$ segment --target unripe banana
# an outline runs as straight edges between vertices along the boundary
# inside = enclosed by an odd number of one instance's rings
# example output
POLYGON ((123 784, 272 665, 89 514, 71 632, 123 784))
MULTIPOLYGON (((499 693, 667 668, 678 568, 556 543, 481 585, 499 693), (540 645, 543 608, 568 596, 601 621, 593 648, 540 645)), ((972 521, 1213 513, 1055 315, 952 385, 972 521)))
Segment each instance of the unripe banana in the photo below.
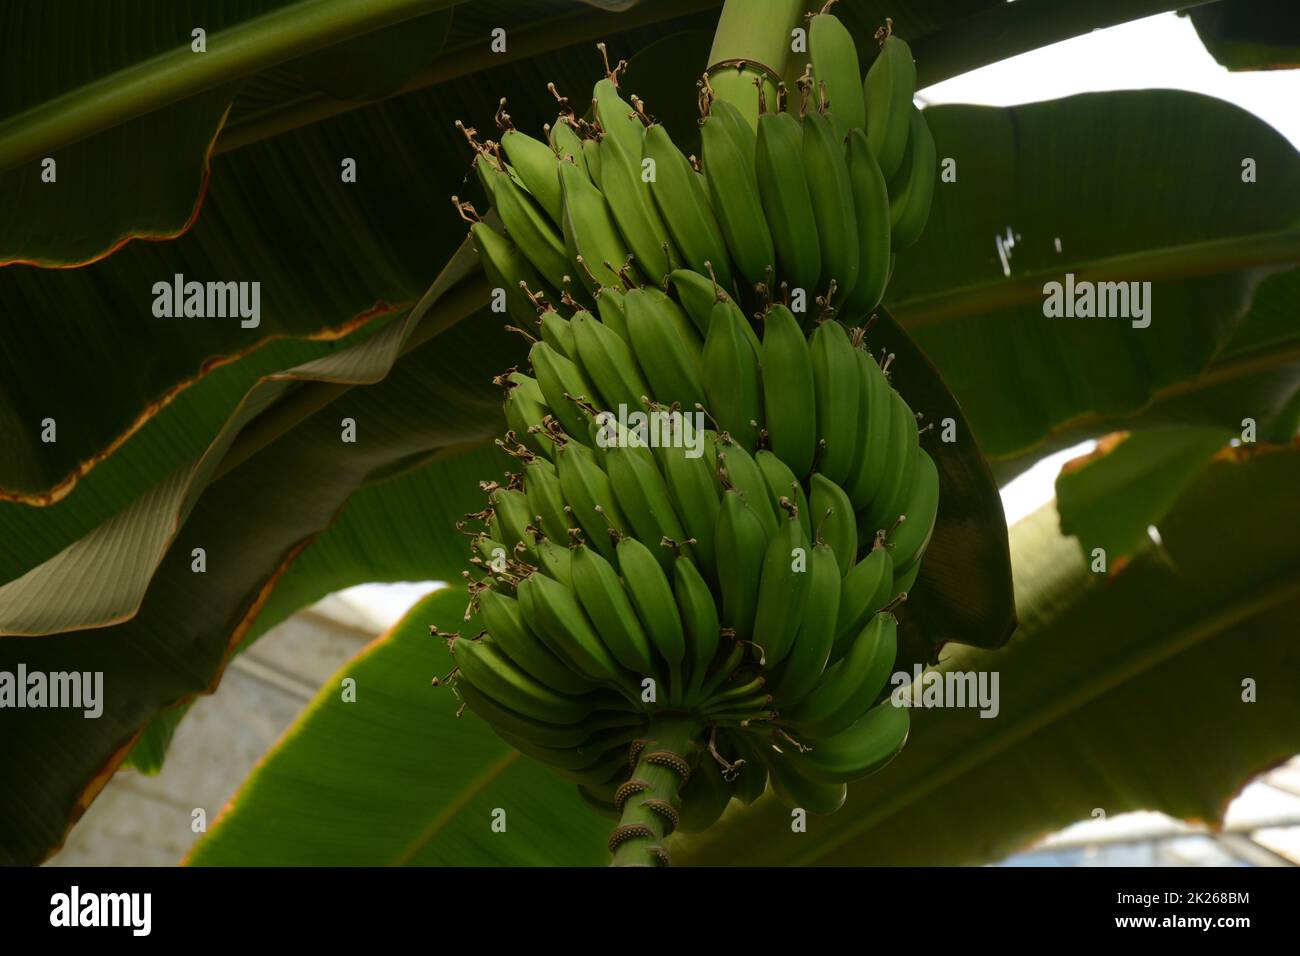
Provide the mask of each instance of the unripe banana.
POLYGON ((692 560, 684 555, 674 559, 673 576, 674 597, 681 614, 687 648, 688 678, 685 700, 688 705, 699 702, 697 697, 718 649, 720 624, 716 602, 707 584, 692 560))
POLYGON ((572 550, 573 589, 592 623, 611 653, 624 668, 641 677, 651 676, 658 679, 649 640, 613 566, 596 552, 584 545, 572 550))
POLYGON ((628 728, 597 732, 580 746, 561 748, 548 747, 523 736, 517 735, 502 727, 492 726, 495 732, 522 753, 558 771, 568 780, 597 785, 604 782, 616 768, 627 745, 636 738, 636 729, 628 728))
MULTIPOLYGON (((561 115, 551 127, 550 142, 555 155, 559 159, 571 158, 588 179, 592 178, 587 168, 583 152, 583 140, 567 116, 561 115)), ((562 189, 561 191, 561 210, 562 208, 562 189)))
POLYGON ((751 451, 755 448, 763 419, 763 393, 758 354, 742 326, 748 325, 733 303, 718 302, 713 309, 703 352, 704 387, 710 413, 720 428, 726 430, 739 445, 751 451))
POLYGON ((542 468, 540 459, 525 464, 525 493, 527 497, 528 510, 534 524, 539 523, 542 533, 552 542, 558 545, 567 545, 569 538, 570 519, 565 509, 566 504, 556 468, 542 468))
POLYGON ((555 309, 548 307, 540 312, 538 319, 542 340, 566 358, 576 362, 578 358, 573 331, 569 320, 564 319, 555 309))
POLYGON ((767 449, 760 449, 754 456, 754 460, 762 472, 772 501, 777 503, 783 495, 795 504, 804 533, 811 541, 813 537, 813 527, 810 517, 811 513, 803 488, 785 462, 767 449))
POLYGON ((793 114, 783 112, 761 114, 758 119, 756 147, 756 175, 763 209, 770 227, 780 273, 791 287, 802 288, 811 296, 820 278, 822 266, 819 236, 803 162, 803 129, 793 114))
MULTIPOLYGON (((658 545, 665 537, 691 553, 691 546, 682 544, 688 537, 674 509, 667 485, 650 450, 646 447, 620 444, 608 449, 606 467, 612 489, 633 534, 643 541, 658 545)), ((655 547, 654 554, 667 572, 672 564, 673 554, 667 547, 655 547)))
POLYGON ((812 475, 810 482, 809 501, 812 525, 816 536, 830 545, 841 568, 847 569, 853 567, 857 557, 858 539, 857 519, 847 495, 839 485, 819 472, 812 475))
MULTIPOLYGON (((685 448, 659 448, 659 460, 672 501, 688 537, 696 539, 692 551, 706 577, 714 578, 716 574, 715 552, 715 537, 719 519, 721 490, 714 467, 710 464, 707 452, 699 457, 689 457, 685 448)), ((706 445, 711 443, 706 435, 706 445)))
POLYGON ((529 355, 536 379, 552 414, 560 423, 568 435, 580 441, 588 441, 587 434, 588 419, 576 403, 565 395, 591 402, 599 400, 599 396, 579 366, 565 357, 545 342, 537 342, 531 347, 529 355))
POLYGON ((811 358, 803 332, 793 314, 782 304, 774 304, 764 316, 761 361, 763 376, 765 421, 773 450, 800 478, 811 470, 817 437, 816 409, 811 358))
POLYGON ((862 428, 858 420, 859 390, 862 380, 855 349, 842 325, 833 318, 820 323, 810 339, 809 348, 813 372, 818 438, 825 442, 818 465, 818 471, 834 482, 842 484, 848 476, 862 438, 862 428))
POLYGON ((607 203, 597 188, 572 161, 559 160, 559 173, 563 194, 562 230, 567 253, 582 281, 593 294, 602 286, 618 285, 621 279, 615 270, 622 268, 628 254, 626 246, 610 213, 607 203))
POLYGON ((856 284, 860 265, 860 253, 851 182, 845 157, 845 147, 828 117, 810 110, 804 121, 803 150, 803 163, 821 248, 821 286, 827 288, 832 280, 836 285, 835 303, 841 302, 851 294, 856 284))
POLYGON ((908 708, 894 706, 890 701, 884 701, 871 709, 848 728, 831 737, 819 741, 809 753, 799 755, 796 762, 800 773, 805 777, 825 783, 839 783, 857 780, 881 769, 895 757, 905 744, 911 726, 908 708))
POLYGON ((522 580, 516 588, 524 618, 533 626, 553 653, 569 662, 581 673, 599 683, 616 685, 625 691, 631 687, 630 700, 637 700, 634 684, 620 667, 592 626, 571 588, 541 574, 531 574, 522 580))
POLYGON ((571 570, 571 552, 569 548, 548 539, 539 539, 535 545, 535 550, 541 571, 553 580, 567 587, 572 587, 571 570))
POLYGON ((761 575, 767 546, 767 536, 759 519, 737 490, 728 490, 723 493, 715 541, 716 568, 721 601, 720 618, 723 625, 732 628, 738 640, 751 640, 753 633, 755 612, 758 604, 761 575))
POLYGON ((927 123, 921 111, 912 106, 910 117, 910 130, 907 150, 891 192, 890 205, 892 248, 898 250, 910 247, 920 238, 928 219, 932 202, 937 168, 936 147, 927 123))
POLYGON ((533 521, 526 495, 522 491, 504 488, 497 488, 490 493, 489 499, 501 531, 498 539, 511 551, 521 543, 531 552, 535 536, 524 529, 533 521))
POLYGON ((816 94, 819 98, 823 90, 828 102, 828 107, 836 127, 837 138, 842 142, 851 129, 866 127, 866 110, 862 87, 862 75, 856 48, 851 34, 838 18, 828 13, 822 13, 811 18, 808 28, 808 42, 816 94))
POLYGON ((624 340, 612 329, 585 311, 578 311, 570 322, 577 354, 584 370, 603 399, 602 408, 615 412, 620 404, 627 406, 629 412, 640 410, 642 397, 648 394, 648 386, 624 340))
POLYGON ((798 623, 797 634, 776 685, 775 695, 778 708, 785 709, 803 699, 815 686, 829 660, 835 638, 837 613, 841 598, 841 573, 833 550, 823 542, 817 542, 808 553, 808 569, 804 576, 808 578, 807 593, 804 609, 798 623))
MULTIPOLYGON (((539 204, 556 229, 561 219, 562 201, 554 150, 548 144, 515 129, 507 129, 501 136, 500 143, 507 156, 516 176, 533 199, 539 204)), ((557 280, 562 273, 545 273, 557 280)), ((494 201, 494 206, 500 210, 499 205, 494 201)))
POLYGON ((880 485, 870 503, 864 511, 866 526, 873 529, 890 529, 903 512, 919 455, 919 435, 915 415, 899 394, 891 390, 891 411, 889 429, 889 456, 880 485))
POLYGON ((661 281, 672 269, 671 260, 678 255, 672 250, 668 229, 653 201, 647 184, 642 179, 640 139, 635 154, 628 152, 618 137, 607 134, 600 142, 601 190, 641 273, 655 281, 661 281))
POLYGON ((602 164, 598 140, 589 138, 582 141, 582 153, 587 173, 593 185, 598 189, 602 188, 602 164))
POLYGON ((556 464, 560 485, 573 517, 586 536, 587 542, 608 559, 613 560, 614 548, 610 539, 610 527, 623 534, 629 530, 606 474, 598 464, 591 449, 574 442, 568 442, 557 450, 556 464))
POLYGON ((761 522, 766 536, 769 540, 777 533, 779 525, 786 516, 778 503, 779 497, 772 497, 769 493, 765 475, 752 456, 739 444, 720 436, 718 454, 718 467, 725 486, 729 486, 738 490, 761 522))
POLYGON ((939 478, 935 462, 924 449, 918 449, 916 466, 911 478, 902 520, 890 536, 889 543, 893 550, 893 562, 898 574, 906 573, 919 560, 929 542, 936 521, 939 498, 939 478))
MULTIPOLYGON (((495 173, 496 182, 493 193, 493 205, 512 240, 547 284, 544 288, 529 286, 534 293, 560 287, 564 276, 574 271, 566 253, 562 235, 545 213, 505 171, 495 173)), ((548 159, 554 172, 555 159, 548 159)))
POLYGON ((910 48, 907 43, 890 33, 882 42, 878 55, 868 71, 863 86, 866 108, 868 141, 886 181, 891 181, 901 164, 907 143, 913 97, 916 85, 916 71, 910 48))
POLYGON ((462 679, 504 707, 537 721, 558 724, 570 724, 582 722, 592 710, 592 697, 574 697, 563 694, 531 677, 512 662, 487 638, 475 640, 459 637, 451 641, 451 652, 462 679))
POLYGON ((593 86, 593 104, 596 117, 607 137, 614 137, 628 155, 637 157, 641 156, 641 146, 644 128, 631 104, 620 95, 616 80, 608 75, 593 86))
POLYGON ((656 558, 644 544, 632 537, 626 536, 618 540, 617 556, 624 583, 653 646, 669 665, 669 700, 674 706, 681 703, 685 689, 681 674, 686 653, 685 637, 681 619, 668 580, 656 558))
POLYGON ((653 160, 654 175, 648 185, 652 198, 666 225, 683 262, 705 282, 709 282, 706 263, 711 264, 719 282, 724 289, 731 287, 730 261, 719 223, 709 200, 706 188, 686 158, 674 145, 667 131, 662 125, 654 124, 646 130, 643 146, 643 158, 653 160))
POLYGON ((705 400, 699 354, 691 351, 681 333, 679 323, 672 311, 678 308, 667 297, 646 289, 632 289, 625 294, 624 301, 630 340, 652 392, 650 399, 665 405, 678 404, 684 412, 693 412, 697 403, 702 404, 705 400))
POLYGON ((554 748, 569 748, 581 746, 598 730, 614 726, 632 727, 642 718, 628 713, 610 712, 611 716, 605 718, 595 714, 580 723, 564 724, 545 723, 507 709, 467 681, 457 683, 457 692, 470 709, 494 727, 498 727, 513 736, 525 739, 536 745, 554 748))
POLYGON ((854 210, 859 242, 860 266, 854 289, 841 306, 840 315, 851 321, 866 317, 880 304, 887 286, 892 264, 890 196, 883 176, 864 132, 854 129, 849 133, 846 154, 854 203, 854 210))
POLYGON ((893 413, 893 390, 880 366, 869 352, 858 349, 856 356, 860 373, 859 405, 858 416, 860 434, 853 463, 843 486, 856 510, 861 510, 871 501, 883 483, 886 469, 896 452, 891 443, 893 433, 890 426, 893 413))
POLYGON ((792 809, 802 809, 813 814, 832 814, 842 806, 847 796, 847 789, 844 783, 829 784, 811 780, 798 772, 796 762, 789 758, 794 755, 772 753, 764 758, 768 767, 773 791, 782 804, 792 809))
POLYGON ((735 796, 748 806, 763 795, 767 787, 768 772, 762 751, 763 746, 770 750, 770 745, 760 745, 751 734, 726 731, 720 733, 721 743, 728 751, 734 753, 737 761, 743 761, 742 765, 734 771, 736 775, 736 783, 735 796))
POLYGON ((772 239, 759 196, 752 149, 746 150, 727 119, 720 103, 714 103, 714 112, 703 120, 702 129, 704 174, 713 208, 740 278, 750 287, 767 280, 767 270, 776 264, 772 239))
POLYGON ((713 309, 720 297, 724 301, 732 301, 719 277, 719 284, 715 284, 711 277, 686 269, 676 269, 670 275, 670 281, 682 307, 702 336, 707 335, 713 309))
POLYGON ((531 429, 541 426, 542 419, 548 412, 544 398, 534 379, 517 372, 510 376, 513 386, 507 392, 505 403, 505 412, 508 426, 519 441, 532 451, 549 459, 553 458, 554 444, 549 437, 531 429))
POLYGON ((810 543, 798 520, 792 515, 786 518, 768 545, 763 560, 753 630, 753 641, 762 648, 765 666, 773 667, 781 663, 790 652, 804 614, 810 579, 809 562, 810 543))
MULTIPOLYGON (((478 603, 483 622, 495 644, 515 663, 528 674, 541 683, 563 693, 579 695, 592 691, 595 686, 591 680, 576 672, 555 656, 522 619, 517 600, 490 588, 479 592, 478 603)), ((566 746, 554 742, 551 746, 566 746)))
POLYGON ((618 334, 625 343, 630 343, 630 337, 628 333, 622 292, 612 287, 603 287, 595 295, 598 312, 601 322, 618 334))
POLYGON ((835 631, 835 643, 831 656, 832 662, 842 658, 874 614, 888 603, 893 595, 893 564, 890 550, 879 544, 848 571, 843 581, 835 631))
POLYGON ((515 321, 526 327, 536 320, 536 307, 520 286, 521 281, 527 284, 530 289, 537 290, 547 288, 543 280, 513 242, 497 233, 484 223, 476 222, 469 228, 474 244, 480 255, 485 273, 493 287, 503 290, 507 311, 515 321))
POLYGON ((922 563, 918 561, 909 569, 895 576, 892 582, 892 597, 905 592, 911 593, 922 567, 922 563))
POLYGON ((881 612, 876 614, 854 642, 846 656, 826 670, 814 689, 805 700, 790 716, 790 722, 800 734, 815 742, 833 736, 853 724, 874 702, 887 683, 895 661, 897 645, 896 636, 897 622, 891 613, 881 612))

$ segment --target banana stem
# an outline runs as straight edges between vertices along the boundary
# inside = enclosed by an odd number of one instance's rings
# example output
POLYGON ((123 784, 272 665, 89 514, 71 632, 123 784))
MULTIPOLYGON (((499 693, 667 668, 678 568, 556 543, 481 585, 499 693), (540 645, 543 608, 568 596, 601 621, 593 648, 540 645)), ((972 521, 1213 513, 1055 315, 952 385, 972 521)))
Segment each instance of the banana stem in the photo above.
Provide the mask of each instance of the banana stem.
POLYGON ((667 865, 668 859, 662 843, 672 830, 680 808, 679 792, 685 783, 700 747, 702 727, 698 719, 676 715, 653 720, 649 723, 631 778, 621 791, 621 820, 609 838, 613 866, 646 866, 667 865))
POLYGON ((710 53, 710 82, 715 96, 734 104, 752 125, 756 125, 759 108, 759 91, 754 84, 755 77, 764 76, 763 93, 769 106, 776 103, 776 87, 773 79, 783 75, 790 52, 791 30, 799 23, 806 0, 725 0, 710 53), (762 65, 738 68, 741 61, 762 65), (720 64, 733 64, 713 71, 720 64))

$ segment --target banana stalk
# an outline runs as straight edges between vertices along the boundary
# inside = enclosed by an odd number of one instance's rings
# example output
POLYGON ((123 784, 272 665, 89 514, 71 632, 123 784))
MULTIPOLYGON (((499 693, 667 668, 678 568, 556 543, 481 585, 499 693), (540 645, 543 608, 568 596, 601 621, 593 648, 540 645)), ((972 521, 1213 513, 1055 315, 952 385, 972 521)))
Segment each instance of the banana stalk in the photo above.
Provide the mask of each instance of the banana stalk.
POLYGON ((629 781, 621 786, 615 797, 620 813, 619 825, 612 832, 609 843, 613 866, 657 866, 669 864, 667 853, 662 844, 675 827, 679 817, 680 793, 691 773, 703 728, 697 719, 673 716, 651 721, 643 738, 633 745, 641 747, 636 755, 635 768, 629 781))

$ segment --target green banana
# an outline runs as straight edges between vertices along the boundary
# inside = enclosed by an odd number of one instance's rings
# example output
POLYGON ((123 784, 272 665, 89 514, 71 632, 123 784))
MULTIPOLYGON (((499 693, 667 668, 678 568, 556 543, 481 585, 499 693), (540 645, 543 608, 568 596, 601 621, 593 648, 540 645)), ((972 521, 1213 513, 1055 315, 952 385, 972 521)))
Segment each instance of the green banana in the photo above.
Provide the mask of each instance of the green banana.
POLYGON ((539 313, 539 320, 541 339, 566 358, 577 362, 578 356, 570 320, 565 319, 553 308, 548 306, 539 313))
POLYGON ((580 366, 564 356, 546 342, 537 342, 531 347, 529 355, 536 379, 552 415, 558 420, 568 435, 579 441, 588 441, 587 434, 588 419, 578 405, 565 395, 588 401, 596 401, 599 397, 580 366))
POLYGON ((652 644, 669 665, 669 703, 680 705, 685 689, 682 679, 682 668, 686 653, 685 637, 682 622, 668 581, 658 561, 646 546, 633 537, 625 536, 617 544, 617 556, 624 583, 652 644))
POLYGON ((728 442, 724 436, 719 438, 718 466, 721 473, 725 475, 724 484, 738 490, 762 524, 766 538, 770 540, 777 532, 780 521, 786 516, 778 503, 778 499, 770 496, 764 473, 755 460, 742 446, 733 441, 728 442))
POLYGON ((846 784, 829 784, 811 780, 799 773, 790 755, 774 753, 765 756, 774 795, 789 809, 800 809, 817 814, 832 814, 842 806, 847 796, 846 784))
MULTIPOLYGON (((713 308, 719 300, 728 302, 732 301, 720 279, 717 285, 710 277, 688 269, 676 269, 669 276, 670 283, 677 294, 682 307, 702 336, 707 336, 713 308)), ((748 333, 757 346, 757 339, 751 328, 748 333)))
POLYGON ((722 288, 731 287, 730 261, 722 231, 709 200, 705 186, 686 158, 674 144, 668 132, 662 125, 654 124, 645 130, 642 158, 653 161, 653 175, 648 184, 652 198, 684 263, 706 283, 707 264, 711 264, 722 288))
POLYGON ((734 785, 725 779, 720 768, 706 759, 706 764, 697 768, 680 792, 681 808, 677 828, 686 833, 700 833, 710 828, 720 818, 730 802, 734 791, 734 785))
POLYGON ((512 711, 500 704, 467 681, 457 683, 457 692, 472 711, 495 727, 499 727, 514 736, 528 740, 536 745, 554 748, 570 748, 579 746, 587 741, 596 730, 611 726, 635 726, 630 722, 641 719, 626 713, 612 713, 610 717, 597 719, 594 715, 581 723, 563 724, 545 723, 512 711))
POLYGON ((637 152, 629 153, 620 138, 607 134, 600 142, 601 190, 641 273, 660 282, 672 269, 671 260, 678 257, 672 246, 668 229, 656 206, 642 177, 640 139, 636 141, 637 152))
POLYGON ((857 559, 858 539, 857 520, 847 495, 839 485, 819 472, 813 474, 810 480, 809 504, 812 512, 811 518, 815 537, 827 542, 833 550, 840 567, 845 569, 852 568, 857 559))
POLYGON ((760 449, 754 456, 754 460, 761 470, 769 492, 771 501, 776 502, 783 496, 791 500, 797 509, 798 517, 805 535, 812 541, 813 529, 809 505, 803 488, 785 462, 767 449, 760 449))
POLYGON ((565 509, 566 504, 557 471, 554 467, 542 468, 540 459, 525 464, 525 490, 529 512, 533 517, 533 523, 540 525, 540 530, 552 543, 568 546, 570 521, 565 509))
POLYGON ((546 285, 531 264, 512 241, 494 231, 484 223, 476 222, 469 227, 472 238, 481 258, 485 274, 494 288, 502 290, 507 311, 515 321, 526 327, 536 320, 537 310, 531 299, 523 291, 519 283, 524 282, 533 290, 546 289, 546 285))
MULTIPOLYGON (((583 156, 583 140, 569 118, 562 114, 550 128, 550 144, 555 156, 562 161, 567 157, 573 159, 583 173, 591 178, 583 156)), ((561 191, 561 207, 562 205, 562 189, 561 191)))
POLYGON ((565 159, 559 162, 559 174, 564 197, 562 229, 567 255, 575 262, 580 279, 594 295, 601 286, 616 286, 621 281, 617 270, 623 267, 628 255, 626 246, 602 194, 573 162, 565 159))
MULTIPOLYGON (((562 277, 572 272, 573 268, 567 256, 562 235, 546 214, 506 172, 495 172, 496 180, 493 195, 493 205, 512 240, 544 280, 549 280, 544 288, 529 286, 533 293, 559 286, 562 277)), ((553 157, 549 161, 554 168, 555 161, 553 157)))
POLYGON ((626 692, 630 686, 633 692, 629 699, 636 702, 635 686, 618 664, 591 624, 571 588, 541 574, 532 574, 523 579, 516 588, 522 614, 554 654, 570 662, 576 670, 600 683, 617 685, 626 692))
POLYGON ((841 659, 873 615, 885 605, 893 595, 893 561, 889 551, 877 538, 877 545, 862 560, 857 562, 846 574, 842 586, 835 630, 835 643, 831 656, 832 661, 841 659))
POLYGON ((800 478, 811 470, 817 438, 816 408, 811 357, 802 331, 793 314, 782 304, 774 304, 764 315, 761 357, 764 391, 764 415, 773 450, 800 478))
POLYGON ((775 695, 777 706, 782 709, 801 700, 813 689, 826 666, 833 647, 836 629, 837 611, 841 598, 841 574, 834 551, 825 543, 817 542, 808 553, 807 592, 804 608, 797 624, 797 634, 776 685, 775 695))
POLYGON ((672 312, 678 307, 661 293, 657 296, 648 289, 631 289, 623 296, 631 344, 652 390, 650 398, 664 405, 678 404, 684 412, 693 412, 697 403, 702 405, 705 400, 699 356, 691 351, 681 334, 679 324, 672 312))
POLYGON ((798 520, 792 515, 784 521, 765 549, 760 577, 759 592, 755 611, 752 640, 762 648, 766 667, 779 665, 791 650, 805 608, 811 576, 809 568, 810 544, 798 520))
POLYGON ((624 668, 642 677, 650 676, 658 679, 649 640, 613 566, 595 551, 584 545, 572 550, 573 589, 595 628, 612 654, 624 668))
POLYGON ((763 422, 763 394, 758 353, 743 329, 747 324, 735 304, 719 301, 713 308, 703 351, 703 382, 709 410, 718 427, 727 431, 740 446, 751 452, 756 446, 759 432, 763 422))
POLYGON ((895 452, 891 443, 892 433, 890 424, 893 412, 893 390, 880 366, 869 352, 859 349, 856 354, 860 375, 858 426, 860 434, 852 466, 843 486, 855 508, 861 510, 869 503, 883 483, 886 468, 895 452))
POLYGON ((813 373, 818 438, 825 442, 817 469, 833 482, 842 484, 849 474, 860 442, 862 429, 858 420, 860 384, 862 380, 855 350, 843 326, 833 318, 820 323, 811 336, 809 347, 813 373))
POLYGON ((880 303, 888 283, 892 262, 890 195, 876 159, 869 146, 866 135, 861 129, 849 132, 846 156, 853 198, 853 207, 859 242, 860 264, 857 281, 852 291, 842 304, 840 314, 851 321, 868 316, 880 303))
POLYGON ((845 657, 828 668, 804 702, 791 713, 789 720, 796 730, 815 742, 835 735, 853 724, 874 702, 888 682, 895 660, 897 645, 897 621, 889 612, 878 612, 853 643, 845 657))
POLYGON ((819 235, 803 161, 803 128, 792 113, 762 113, 758 119, 755 167, 762 207, 769 225, 781 274, 791 287, 802 288, 811 296, 821 276, 822 262, 819 235))
POLYGON ((849 727, 835 735, 818 742, 809 753, 799 755, 796 761, 800 775, 825 783, 841 783, 859 779, 877 771, 890 762, 904 746, 911 725, 908 708, 895 706, 887 700, 876 705, 849 727))
POLYGON ((593 88, 593 104, 596 117, 607 138, 615 138, 629 156, 640 157, 644 128, 631 104, 619 94, 616 75, 610 74, 598 81, 593 88))
POLYGON ((741 277, 750 287, 768 280, 767 271, 775 265, 774 246, 759 195, 752 148, 747 152, 731 127, 720 102, 714 104, 714 111, 704 119, 702 126, 704 176, 715 213, 735 267, 741 277))
POLYGON ((860 254, 851 183, 843 144, 830 120, 818 111, 810 110, 804 120, 803 163, 821 248, 821 287, 828 287, 832 280, 836 286, 835 302, 839 303, 851 294, 856 284, 860 265, 860 254))
POLYGON ((566 587, 571 587, 572 583, 571 574, 571 552, 569 548, 548 539, 543 539, 536 542, 535 549, 541 571, 550 578, 566 587))
POLYGON ((560 485, 573 517, 586 536, 588 543, 608 559, 613 559, 614 549, 610 536, 611 527, 621 533, 626 533, 628 528, 607 476, 597 462, 592 450, 575 442, 569 442, 557 449, 556 464, 560 485))
POLYGON ((659 448, 659 460, 671 499, 687 535, 695 540, 692 552, 706 577, 713 578, 716 574, 715 537, 720 511, 720 488, 714 469, 710 464, 708 453, 692 459, 683 448, 659 448))
POLYGON ((828 108, 835 122, 837 137, 841 143, 851 129, 866 127, 866 110, 861 83, 861 72, 856 47, 851 35, 840 20, 832 14, 824 12, 811 18, 808 28, 808 43, 817 95, 824 90, 828 108))
MULTIPOLYGON (((642 540, 656 545, 666 537, 691 554, 690 545, 684 545, 687 535, 675 512, 667 485, 650 450, 644 447, 621 444, 608 449, 606 469, 613 492, 633 534, 642 540)), ((674 554, 666 547, 656 547, 657 556, 665 571, 669 570, 674 554)))
POLYGON ((530 429, 540 426, 544 416, 548 413, 544 398, 534 379, 517 372, 509 376, 513 386, 506 392, 505 409, 508 428, 515 433, 516 439, 532 451, 550 460, 554 453, 554 443, 548 436, 530 429))
POLYGON ((903 520, 892 533, 893 563, 899 574, 906 572, 918 561, 928 544, 936 521, 939 498, 939 477, 936 465, 928 453, 922 449, 918 449, 918 458, 908 491, 903 513, 903 520))
POLYGON ((768 545, 767 536, 758 517, 738 491, 728 490, 723 493, 715 540, 716 570, 721 600, 720 618, 723 625, 732 629, 739 640, 750 640, 753 634, 755 613, 758 605, 760 580, 768 545))
POLYGON ((674 596, 681 615, 688 652, 688 681, 685 700, 688 705, 696 703, 696 696, 702 687, 709 668, 718 650, 720 625, 716 602, 707 584, 692 560, 684 555, 674 558, 673 583, 674 596))
POLYGON ((891 589, 893 597, 905 593, 911 593, 923 564, 918 561, 909 569, 896 576, 893 580, 891 589))
POLYGON ((927 123, 921 111, 913 106, 910 115, 910 133, 905 157, 890 192, 890 209, 892 248, 898 250, 910 247, 920 238, 929 216, 934 191, 937 166, 936 147, 927 123))
POLYGON ((720 732, 721 746, 734 753, 738 761, 743 761, 742 765, 734 770, 736 774, 736 787, 735 796, 748 806, 764 794, 767 786, 768 772, 760 746, 754 738, 744 733, 720 732))
MULTIPOLYGON (((550 219, 551 223, 557 224, 561 221, 562 200, 556 165, 555 151, 548 144, 512 128, 503 131, 500 142, 519 181, 550 219)), ((546 273, 555 277, 563 273, 546 273)))
POLYGON ((891 409, 889 432, 889 456, 881 483, 865 512, 867 527, 877 529, 890 529, 903 511, 919 455, 919 435, 915 415, 897 391, 890 391, 891 409))
POLYGON ((451 652, 461 679, 491 698, 502 706, 537 721, 558 724, 571 724, 583 721, 593 709, 591 697, 576 697, 563 694, 531 677, 515 664, 488 638, 474 639, 459 637, 451 641, 451 652))
POLYGON ((589 679, 571 669, 551 652, 538 636, 534 634, 522 618, 517 600, 490 588, 478 593, 478 605, 483 622, 494 643, 525 672, 541 683, 563 693, 578 695, 590 692, 595 685, 589 679))
POLYGON ((598 139, 589 138, 582 141, 581 149, 586 171, 593 185, 598 189, 602 187, 602 165, 598 139))
POLYGON ((511 551, 522 542, 529 552, 534 544, 534 535, 524 529, 533 521, 526 495, 522 491, 505 488, 497 488, 490 493, 489 499, 501 531, 498 539, 511 551))
POLYGON ((863 94, 866 106, 866 125, 868 142, 886 181, 891 181, 901 164, 908 139, 912 102, 916 85, 916 69, 908 43, 893 35, 888 25, 877 56, 869 69, 863 83, 863 94))
POLYGON ((649 388, 625 342, 618 333, 585 311, 578 311, 570 322, 577 354, 587 375, 604 400, 603 408, 616 412, 620 404, 626 405, 629 413, 642 409, 642 397, 649 393, 649 388))
POLYGON ((612 287, 603 287, 596 294, 596 301, 598 313, 601 321, 620 336, 626 344, 631 341, 628 333, 622 292, 612 287))

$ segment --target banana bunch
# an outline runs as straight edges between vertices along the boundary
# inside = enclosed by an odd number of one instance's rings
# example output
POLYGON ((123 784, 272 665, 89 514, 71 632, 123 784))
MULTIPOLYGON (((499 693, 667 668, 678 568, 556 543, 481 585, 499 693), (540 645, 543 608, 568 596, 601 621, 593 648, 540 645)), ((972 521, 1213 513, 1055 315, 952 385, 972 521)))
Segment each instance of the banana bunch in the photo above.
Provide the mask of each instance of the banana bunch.
POLYGON ((487 505, 460 526, 473 541, 465 629, 446 636, 456 667, 448 679, 464 703, 510 744, 574 782, 587 802, 621 820, 609 842, 616 861, 666 862, 665 836, 712 826, 734 797, 748 803, 770 788, 788 805, 826 814, 841 806, 848 782, 877 770, 902 747, 908 732, 907 712, 884 700, 897 649, 895 609, 916 579, 938 513, 939 479, 911 409, 890 383, 890 361, 868 350, 866 321, 884 294, 895 250, 914 241, 928 214, 936 154, 923 118, 910 102, 916 74, 906 44, 883 29, 881 51, 864 81, 846 28, 825 10, 810 20, 811 63, 800 83, 800 108, 791 111, 782 85, 769 113, 760 78, 757 128, 732 103, 712 97, 707 75, 700 85, 703 158, 686 157, 636 97, 623 99, 617 64, 595 85, 591 113, 580 118, 556 91, 560 112, 542 140, 514 130, 501 102, 499 144, 462 127, 475 153, 474 168, 500 223, 490 223, 456 198, 492 282, 530 346, 528 367, 501 375, 508 431, 498 443, 518 466, 499 481, 483 482, 487 505))

